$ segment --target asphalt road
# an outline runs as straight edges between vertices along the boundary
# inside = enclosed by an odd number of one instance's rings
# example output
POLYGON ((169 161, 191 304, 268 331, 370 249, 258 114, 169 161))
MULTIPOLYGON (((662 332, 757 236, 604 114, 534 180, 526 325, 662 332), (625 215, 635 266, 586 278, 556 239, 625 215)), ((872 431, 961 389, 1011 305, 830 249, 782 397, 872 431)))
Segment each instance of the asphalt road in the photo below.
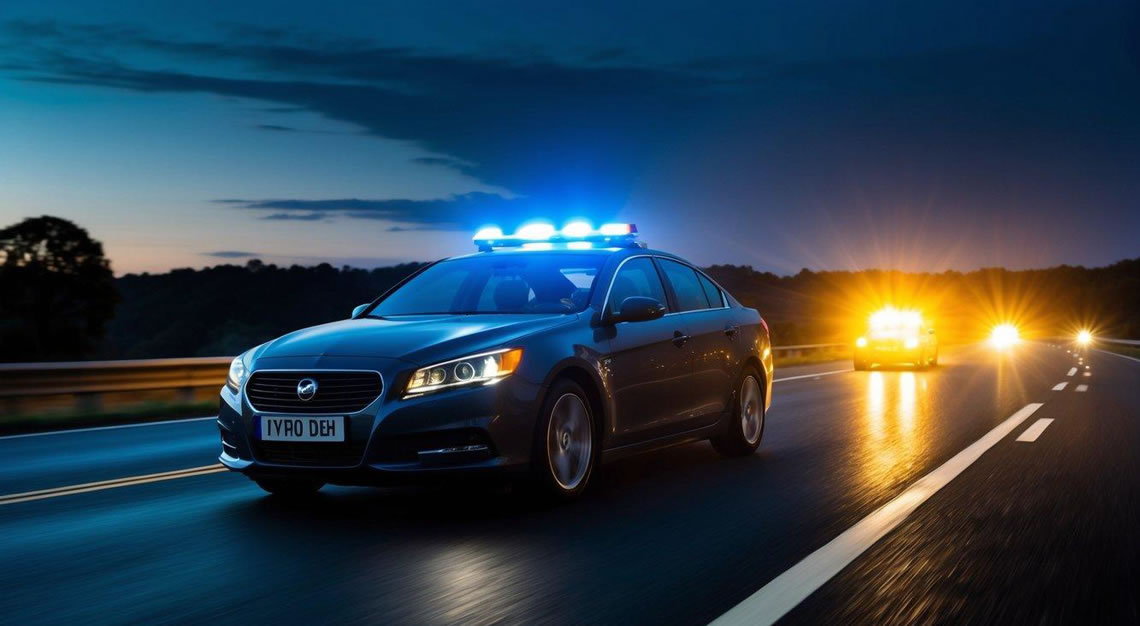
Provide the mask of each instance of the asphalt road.
POLYGON ((762 446, 751 458, 723 460, 705 443, 672 448, 608 464, 586 499, 547 509, 498 489, 328 489, 311 505, 286 505, 266 497, 244 477, 211 470, 219 447, 211 420, 0 439, 0 494, 16 494, 121 479, 129 480, 0 500, 0 620, 9 623, 465 623, 707 623, 723 616, 727 623, 780 618, 787 623, 1140 623, 1140 362, 1096 351, 1088 356, 1089 377, 1064 349, 1028 343, 1001 357, 982 345, 946 351, 937 370, 850 372, 845 363, 780 370, 762 446), (198 473, 152 475, 203 466, 198 473))

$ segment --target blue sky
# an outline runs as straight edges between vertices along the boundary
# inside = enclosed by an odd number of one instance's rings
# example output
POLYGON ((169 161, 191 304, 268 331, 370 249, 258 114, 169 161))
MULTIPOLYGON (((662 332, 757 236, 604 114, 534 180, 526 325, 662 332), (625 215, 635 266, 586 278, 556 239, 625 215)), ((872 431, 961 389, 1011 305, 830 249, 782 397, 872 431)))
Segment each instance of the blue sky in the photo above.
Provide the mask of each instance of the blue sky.
POLYGON ((1107 263, 1139 254, 1140 198, 1140 12, 1134 3, 832 2, 653 3, 585 2, 553 9, 530 2, 311 3, 9 2, 0 7, 0 224, 44 213, 73 219, 103 241, 117 274, 240 261, 248 254, 279 263, 327 261, 369 266, 468 252, 473 228, 491 221, 509 227, 532 218, 636 221, 648 241, 702 263, 739 263, 774 271, 884 267, 931 270, 1107 263))

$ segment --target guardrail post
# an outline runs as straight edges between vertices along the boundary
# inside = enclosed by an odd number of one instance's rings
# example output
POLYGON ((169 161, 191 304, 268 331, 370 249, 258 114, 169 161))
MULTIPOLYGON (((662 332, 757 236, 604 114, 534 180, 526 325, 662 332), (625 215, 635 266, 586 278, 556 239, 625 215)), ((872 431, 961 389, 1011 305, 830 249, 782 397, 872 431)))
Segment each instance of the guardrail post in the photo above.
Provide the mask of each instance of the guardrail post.
POLYGON ((9 397, 5 399, 4 408, 4 415, 18 415, 22 414, 23 404, 21 397, 9 397))
POLYGON ((102 393, 96 392, 83 392, 76 394, 76 408, 83 412, 95 412, 101 410, 103 406, 102 397, 102 393))
POLYGON ((176 390, 176 401, 180 403, 189 404, 193 402, 195 397, 195 387, 181 387, 176 390))

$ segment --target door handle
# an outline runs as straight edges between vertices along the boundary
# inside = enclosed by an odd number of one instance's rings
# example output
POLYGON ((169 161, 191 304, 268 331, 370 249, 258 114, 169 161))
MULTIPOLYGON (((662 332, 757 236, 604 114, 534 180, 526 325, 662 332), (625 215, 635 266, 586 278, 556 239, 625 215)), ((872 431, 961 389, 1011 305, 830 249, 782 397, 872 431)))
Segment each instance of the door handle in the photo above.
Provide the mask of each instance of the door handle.
POLYGON ((673 344, 678 347, 681 347, 691 338, 687 335, 683 334, 679 331, 675 331, 674 336, 672 340, 673 344))
POLYGON ((738 333, 739 327, 735 326, 727 326, 724 330, 724 334, 730 338, 734 338, 738 333))

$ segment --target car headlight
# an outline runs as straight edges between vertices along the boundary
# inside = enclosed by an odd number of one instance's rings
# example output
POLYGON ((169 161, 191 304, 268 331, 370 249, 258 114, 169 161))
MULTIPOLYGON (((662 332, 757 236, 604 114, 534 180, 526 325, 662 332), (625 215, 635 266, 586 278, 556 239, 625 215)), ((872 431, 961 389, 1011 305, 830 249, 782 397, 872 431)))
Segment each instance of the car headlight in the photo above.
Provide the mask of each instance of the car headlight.
POLYGON ((247 352, 234 358, 230 365, 226 383, 229 388, 235 392, 239 391, 248 373, 244 360, 247 352))
POLYGON ((866 347, 868 343, 867 339, 864 337, 858 337, 855 343, 856 347, 861 348, 866 347))
POLYGON ((405 393, 408 396, 421 394, 442 389, 475 384, 485 384, 494 382, 514 372, 521 361, 523 351, 520 347, 473 355, 432 365, 416 370, 409 380, 405 393))
POLYGON ((910 337, 905 340, 905 349, 914 349, 918 347, 919 343, 918 338, 914 337, 910 337))

